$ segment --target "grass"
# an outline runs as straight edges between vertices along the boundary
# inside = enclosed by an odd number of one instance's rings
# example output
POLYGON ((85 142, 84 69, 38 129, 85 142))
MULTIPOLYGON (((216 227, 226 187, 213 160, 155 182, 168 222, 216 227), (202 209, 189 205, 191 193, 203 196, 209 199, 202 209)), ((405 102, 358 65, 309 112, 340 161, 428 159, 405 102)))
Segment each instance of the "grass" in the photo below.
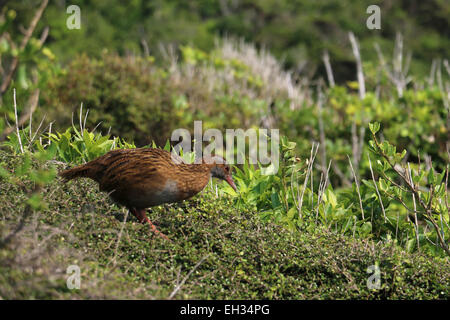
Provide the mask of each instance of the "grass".
MULTIPOLYGON (((203 193, 184 203, 154 207, 149 216, 162 232, 169 236, 170 242, 155 236, 132 216, 126 216, 126 211, 113 204, 105 193, 99 192, 96 184, 88 180, 80 180, 64 184, 58 179, 42 189, 41 193, 47 205, 46 209, 35 211, 25 222, 24 228, 16 234, 8 244, 0 243, 0 299, 84 299, 88 298, 161 299, 435 299, 449 299, 450 267, 448 258, 432 257, 422 253, 409 254, 390 243, 379 243, 336 235, 326 230, 318 229, 313 233, 290 232, 275 224, 261 222, 258 212, 244 209, 236 210, 232 205, 232 198, 217 198, 208 186, 203 193), (76 264, 81 269, 81 289, 69 290, 66 285, 66 267, 76 264), (367 289, 367 268, 375 264, 379 266, 381 273, 381 289, 373 290, 367 289)), ((20 222, 25 208, 26 190, 31 185, 29 181, 13 184, 0 179, 0 235, 3 240, 20 222)), ((20 158, 0 151, 0 162, 11 171, 17 167, 20 158)))

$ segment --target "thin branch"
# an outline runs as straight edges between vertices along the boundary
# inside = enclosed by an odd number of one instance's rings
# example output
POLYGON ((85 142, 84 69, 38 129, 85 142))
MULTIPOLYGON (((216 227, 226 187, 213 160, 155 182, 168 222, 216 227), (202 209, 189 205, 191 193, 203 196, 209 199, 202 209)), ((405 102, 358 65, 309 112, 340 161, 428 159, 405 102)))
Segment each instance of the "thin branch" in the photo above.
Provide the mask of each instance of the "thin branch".
POLYGON ((299 203, 298 212, 299 210, 299 215, 300 221, 302 218, 302 207, 304 195, 306 188, 307 183, 310 175, 312 174, 313 164, 319 148, 319 143, 317 146, 314 152, 314 142, 311 149, 307 172, 304 183, 302 193, 298 202, 299 203))
MULTIPOLYGON (((48 4, 48 0, 43 0, 40 6, 37 10, 31 22, 29 27, 26 31, 19 48, 19 51, 23 51, 27 45, 35 29, 37 24, 41 17, 43 12, 48 4)), ((16 55, 11 62, 8 73, 4 78, 0 86, 0 99, 4 93, 5 93, 11 82, 14 74, 17 68, 19 60, 19 55, 16 55)), ((40 39, 45 40, 46 36, 40 39)))
POLYGON ((450 77, 450 68, 449 63, 447 59, 444 59, 443 61, 444 67, 445 67, 448 74, 450 77))
POLYGON ((449 94, 445 88, 444 87, 442 79, 442 70, 440 61, 439 60, 437 71, 437 81, 438 87, 442 97, 443 103, 448 114, 450 112, 449 99, 449 94))
POLYGON ((324 63, 327 75, 328 80, 330 87, 334 87, 335 85, 335 83, 333 73, 330 62, 328 51, 325 50, 322 58, 324 63))
MULTIPOLYGON (((388 156, 384 153, 379 144, 378 140, 372 132, 373 139, 380 155, 386 160, 389 165, 396 173, 405 183, 410 193, 414 194, 421 207, 425 210, 424 217, 432 224, 435 229, 437 235, 442 249, 450 256, 450 250, 444 238, 443 238, 439 227, 435 221, 432 216, 434 214, 439 215, 439 213, 434 210, 431 205, 432 204, 433 188, 431 189, 430 196, 430 200, 428 206, 420 196, 418 189, 415 185, 411 183, 409 179, 397 169, 388 156)), ((407 209, 410 211, 414 211, 413 209, 407 209)), ((401 202, 401 199, 397 199, 401 202)), ((403 205, 407 208, 405 204, 403 205)))
POLYGON ((113 265, 116 265, 117 259, 117 253, 118 249, 121 239, 124 228, 128 217, 129 211, 130 210, 124 210, 126 211, 125 214, 118 237, 115 248, 114 253, 113 261, 113 265))
MULTIPOLYGON (((27 105, 28 105, 27 109, 20 117, 16 123, 16 127, 22 127, 28 119, 30 122, 30 133, 31 131, 31 118, 33 113, 36 109, 38 104, 40 91, 39 89, 36 89, 31 95, 28 101, 27 105)), ((13 132, 15 128, 13 127, 6 127, 0 137, 0 141, 3 141, 9 134, 13 132)), ((16 116, 17 118, 17 113, 16 116)))
POLYGON ((14 107, 16 126, 16 132, 18 139, 18 140, 20 147, 21 153, 24 153, 24 151, 23 147, 19 130, 19 125, 17 111, 16 94, 16 90, 14 87, 13 92, 13 97, 14 107))
POLYGON ((169 300, 173 298, 181 288, 192 273, 208 258, 210 254, 204 256, 188 273, 183 279, 180 284, 178 284, 169 296, 168 298, 169 300))
MULTIPOLYGON (((318 219, 319 207, 321 203, 323 200, 323 195, 328 184, 329 176, 329 171, 331 166, 332 160, 330 160, 327 171, 325 173, 325 178, 323 179, 324 174, 321 174, 321 179, 319 184, 318 195, 318 202, 316 208, 316 214, 315 223, 317 224, 318 219)), ((325 223, 327 223, 326 214, 325 216, 325 223)))
MULTIPOLYGON (((416 195, 412 194, 413 200, 414 213, 414 217, 415 221, 414 221, 416 236, 417 246, 418 250, 420 250, 419 233, 418 220, 416 211, 417 209, 415 196, 416 195)), ((414 183, 412 177, 411 169, 409 163, 408 164, 408 172, 410 181, 414 186, 414 183)), ((431 197, 430 198, 431 200, 431 197)))
POLYGON ((347 186, 345 187, 351 186, 351 182, 350 181, 342 171, 339 167, 336 162, 333 162, 332 165, 334 173, 335 173, 338 175, 342 182, 343 186, 347 186))
POLYGON ((382 210, 384 218, 385 223, 387 219, 387 217, 385 211, 385 209, 382 201, 381 196, 378 189, 374 174, 372 167, 371 160, 369 154, 367 154, 367 155, 369 162, 369 166, 371 173, 372 178, 376 191, 382 210))
POLYGON ((354 54, 357 66, 357 77, 359 86, 358 87, 359 91, 359 95, 361 99, 364 99, 366 93, 365 86, 364 76, 363 71, 362 64, 359 47, 356 39, 353 33, 354 32, 349 32, 349 37, 352 47, 353 54, 354 54))
POLYGON ((318 113, 319 135, 320 146, 321 154, 320 161, 321 159, 321 169, 323 174, 327 173, 326 172, 327 155, 326 150, 326 141, 323 120, 323 106, 324 98, 321 86, 319 83, 318 88, 318 96, 317 101, 318 113))
POLYGON ((362 215, 362 219, 364 220, 365 218, 364 213, 361 196, 359 187, 359 183, 354 170, 350 157, 347 155, 354 178, 357 190, 357 195, 358 193, 360 207, 362 215))

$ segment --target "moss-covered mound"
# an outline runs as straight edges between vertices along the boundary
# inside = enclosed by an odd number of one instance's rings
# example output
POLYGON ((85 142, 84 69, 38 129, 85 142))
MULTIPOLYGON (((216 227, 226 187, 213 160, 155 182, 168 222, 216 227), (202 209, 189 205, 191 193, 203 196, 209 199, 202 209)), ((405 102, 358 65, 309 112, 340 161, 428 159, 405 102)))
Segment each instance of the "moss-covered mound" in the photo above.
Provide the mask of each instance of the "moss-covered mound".
MULTIPOLYGON (((23 221, 28 192, 33 184, 26 180, 11 182, 0 178, 0 299, 20 298, 104 298, 247 299, 342 299, 350 298, 374 299, 445 299, 449 299, 450 262, 421 254, 408 254, 391 244, 376 243, 339 236, 320 229, 314 234, 287 231, 275 224, 261 223, 258 212, 235 210, 231 198, 218 198, 209 187, 200 195, 188 202, 153 208, 148 217, 172 240, 169 242, 150 233, 147 226, 139 224, 135 218, 127 215, 125 210, 111 203, 106 194, 99 192, 96 184, 85 179, 65 184, 56 180, 42 190, 41 194, 47 205, 47 209, 35 210, 23 221), (67 289, 66 281, 69 276, 66 271, 71 264, 79 266, 81 273, 80 289, 67 289), (380 290, 369 290, 367 282, 375 283, 367 269, 370 265, 378 265, 381 273, 380 290)), ((0 152, 0 162, 11 171, 17 166, 17 157, 0 152)))

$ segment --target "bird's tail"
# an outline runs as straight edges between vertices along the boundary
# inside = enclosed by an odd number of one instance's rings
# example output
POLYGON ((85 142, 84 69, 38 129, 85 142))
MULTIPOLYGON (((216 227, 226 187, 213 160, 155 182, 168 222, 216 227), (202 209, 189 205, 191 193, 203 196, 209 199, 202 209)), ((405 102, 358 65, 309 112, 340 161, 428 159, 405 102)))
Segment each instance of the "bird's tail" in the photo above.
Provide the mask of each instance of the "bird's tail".
POLYGON ((90 163, 86 163, 86 164, 78 166, 77 167, 59 172, 59 176, 61 176, 66 182, 70 180, 84 177, 89 178, 96 180, 96 170, 92 166, 90 163))

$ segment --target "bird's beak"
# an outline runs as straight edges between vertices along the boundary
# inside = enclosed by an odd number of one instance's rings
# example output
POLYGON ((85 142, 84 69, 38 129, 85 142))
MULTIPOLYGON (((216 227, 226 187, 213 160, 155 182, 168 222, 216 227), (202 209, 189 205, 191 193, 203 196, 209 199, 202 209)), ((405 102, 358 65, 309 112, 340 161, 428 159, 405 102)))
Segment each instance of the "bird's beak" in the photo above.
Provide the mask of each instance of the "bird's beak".
POLYGON ((237 189, 235 184, 233 180, 231 175, 226 175, 225 179, 227 182, 234 190, 235 191, 237 192, 237 189))

